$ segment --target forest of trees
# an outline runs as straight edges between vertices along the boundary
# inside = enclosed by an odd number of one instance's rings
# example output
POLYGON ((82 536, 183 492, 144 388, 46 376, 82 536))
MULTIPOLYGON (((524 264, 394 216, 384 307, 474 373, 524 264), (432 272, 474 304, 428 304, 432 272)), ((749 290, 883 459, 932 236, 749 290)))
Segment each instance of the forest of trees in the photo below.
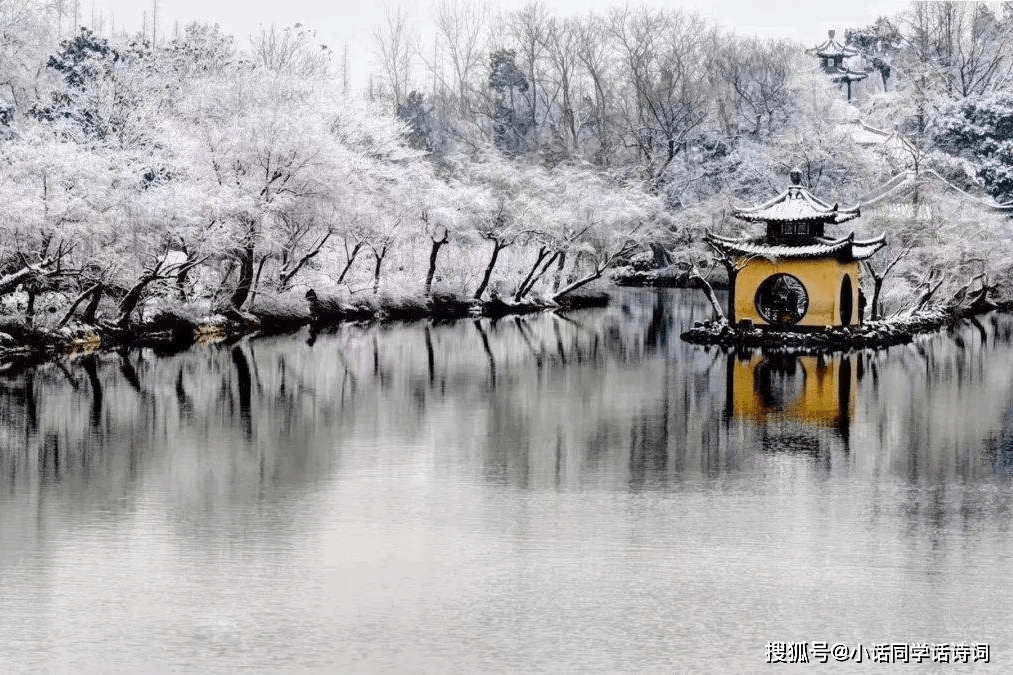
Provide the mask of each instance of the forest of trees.
POLYGON ((603 13, 561 17, 539 2, 507 14, 488 13, 479 2, 441 0, 422 23, 392 9, 375 32, 375 70, 358 92, 346 65, 305 26, 269 27, 248 38, 228 36, 217 26, 193 23, 157 40, 76 25, 59 1, 0 0, 0 311, 29 322, 100 321, 126 327, 146 305, 249 309, 257 303, 319 289, 350 296, 452 293, 471 298, 558 298, 664 246, 682 269, 694 264, 720 274, 700 242, 704 227, 730 235, 750 231, 727 216, 733 206, 764 201, 782 188, 789 167, 802 167, 805 185, 832 202, 864 204, 859 235, 886 232, 892 247, 871 262, 867 283, 891 274, 881 297, 887 310, 962 293, 973 283, 1008 293, 1013 248, 1010 213, 997 205, 1013 197, 1013 3, 914 3, 907 12, 861 27, 836 27, 863 55, 859 64, 871 73, 851 105, 805 49, 814 45, 743 37, 683 11, 625 7, 603 13), (864 124, 902 135, 902 144, 863 141, 864 124))

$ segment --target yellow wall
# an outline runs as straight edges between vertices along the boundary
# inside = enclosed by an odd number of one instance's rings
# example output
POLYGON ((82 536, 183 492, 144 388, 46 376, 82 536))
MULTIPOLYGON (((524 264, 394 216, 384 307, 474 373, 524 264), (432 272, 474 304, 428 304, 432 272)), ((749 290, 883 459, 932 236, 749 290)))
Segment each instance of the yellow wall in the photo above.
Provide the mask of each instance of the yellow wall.
POLYGON ((756 310, 755 299, 757 289, 763 281, 773 274, 782 273, 791 274, 800 280, 808 293, 809 303, 806 315, 795 325, 813 327, 840 326, 840 292, 845 275, 850 275, 852 286, 852 316, 851 325, 857 325, 859 321, 858 295, 861 284, 861 270, 859 262, 842 263, 835 259, 817 259, 783 260, 775 263, 765 259, 752 258, 745 262, 745 266, 736 276, 734 321, 749 319, 759 325, 768 325, 756 310))
POLYGON ((796 357, 796 371, 793 377, 799 386, 798 394, 786 402, 782 409, 771 408, 762 397, 759 367, 766 357, 755 355, 744 361, 734 357, 732 365, 733 416, 767 423, 770 416, 814 425, 836 427, 844 421, 853 417, 857 398, 858 381, 856 364, 850 360, 847 368, 842 368, 843 357, 831 357, 801 356, 796 357))

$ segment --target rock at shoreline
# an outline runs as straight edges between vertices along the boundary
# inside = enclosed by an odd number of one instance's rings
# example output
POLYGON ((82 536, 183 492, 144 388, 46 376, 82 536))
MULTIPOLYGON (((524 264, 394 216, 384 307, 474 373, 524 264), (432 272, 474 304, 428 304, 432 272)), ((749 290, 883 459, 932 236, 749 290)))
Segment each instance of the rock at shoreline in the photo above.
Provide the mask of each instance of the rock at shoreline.
POLYGON ((558 306, 563 309, 570 310, 586 308, 606 307, 611 299, 608 294, 604 292, 586 292, 584 293, 572 293, 564 296, 557 301, 558 306))
POLYGON ((840 327, 828 327, 822 330, 777 330, 747 326, 731 326, 725 321, 698 322, 694 327, 681 335, 682 339, 695 344, 714 345, 729 347, 757 347, 767 349, 782 349, 808 351, 845 351, 851 349, 884 347, 911 342, 915 335, 932 332, 941 328, 957 319, 940 310, 927 310, 881 321, 868 322, 858 326, 840 327))
POLYGON ((249 310, 249 314, 259 323, 260 330, 265 333, 278 333, 296 329, 309 323, 313 318, 303 298, 293 298, 289 297, 274 299, 258 298, 256 304, 249 310))

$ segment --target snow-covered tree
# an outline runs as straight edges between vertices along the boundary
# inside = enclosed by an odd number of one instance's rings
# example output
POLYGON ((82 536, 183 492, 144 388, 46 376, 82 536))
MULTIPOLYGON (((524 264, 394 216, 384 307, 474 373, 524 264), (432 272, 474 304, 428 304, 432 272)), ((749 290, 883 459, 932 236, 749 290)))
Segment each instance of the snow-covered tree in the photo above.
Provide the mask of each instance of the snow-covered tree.
POLYGON ((934 139, 941 149, 972 162, 974 172, 988 193, 1001 202, 1013 201, 1013 90, 968 97, 943 107, 936 119, 933 130, 934 139))

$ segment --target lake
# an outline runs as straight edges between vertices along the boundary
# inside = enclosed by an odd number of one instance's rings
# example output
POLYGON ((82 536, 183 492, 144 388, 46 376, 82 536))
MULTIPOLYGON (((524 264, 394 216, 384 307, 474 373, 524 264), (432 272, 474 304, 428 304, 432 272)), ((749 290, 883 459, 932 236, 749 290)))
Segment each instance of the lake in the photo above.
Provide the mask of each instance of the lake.
POLYGON ((172 355, 146 350, 78 355, 0 377, 0 672, 231 672, 756 671, 787 653, 817 663, 818 643, 843 644, 868 663, 885 644, 990 645, 973 670, 1013 669, 1013 532, 1013 317, 993 314, 894 349, 831 358, 735 355, 683 343, 678 334, 710 313, 701 293, 681 290, 617 290, 609 308, 441 323, 362 325, 200 346, 172 355))

